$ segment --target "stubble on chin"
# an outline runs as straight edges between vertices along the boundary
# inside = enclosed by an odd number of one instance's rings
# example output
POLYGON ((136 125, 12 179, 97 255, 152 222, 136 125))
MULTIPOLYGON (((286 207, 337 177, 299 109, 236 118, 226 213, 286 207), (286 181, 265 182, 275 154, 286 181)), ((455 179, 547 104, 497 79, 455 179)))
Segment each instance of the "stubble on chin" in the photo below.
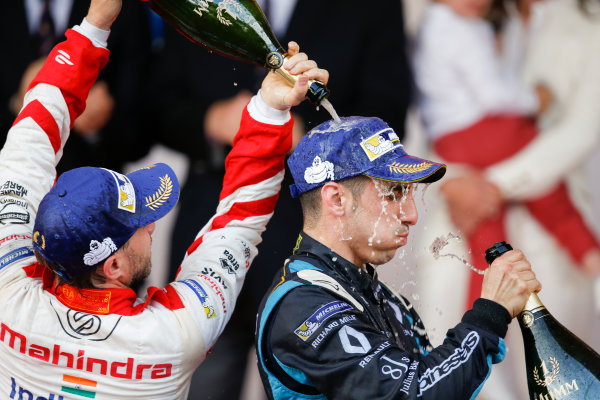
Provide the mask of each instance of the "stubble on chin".
POLYGON ((150 275, 152 267, 151 260, 150 256, 146 257, 136 255, 132 255, 134 256, 130 256, 130 262, 132 262, 135 267, 135 272, 132 276, 130 286, 143 281, 150 275))

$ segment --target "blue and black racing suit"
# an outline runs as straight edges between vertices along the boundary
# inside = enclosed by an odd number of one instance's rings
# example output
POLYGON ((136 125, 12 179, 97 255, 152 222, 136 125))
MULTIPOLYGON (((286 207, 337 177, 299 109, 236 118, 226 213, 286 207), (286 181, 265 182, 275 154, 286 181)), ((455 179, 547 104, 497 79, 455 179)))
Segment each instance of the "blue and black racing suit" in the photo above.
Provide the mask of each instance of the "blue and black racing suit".
POLYGON ((490 373, 492 364, 502 361, 505 353, 504 338, 511 318, 507 310, 493 301, 478 299, 457 326, 447 332, 447 337, 439 347, 432 348, 420 318, 409 302, 378 281, 374 268, 368 266, 365 272, 302 232, 293 256, 289 259, 259 308, 256 341, 259 370, 270 399, 446 399, 474 399, 490 373))

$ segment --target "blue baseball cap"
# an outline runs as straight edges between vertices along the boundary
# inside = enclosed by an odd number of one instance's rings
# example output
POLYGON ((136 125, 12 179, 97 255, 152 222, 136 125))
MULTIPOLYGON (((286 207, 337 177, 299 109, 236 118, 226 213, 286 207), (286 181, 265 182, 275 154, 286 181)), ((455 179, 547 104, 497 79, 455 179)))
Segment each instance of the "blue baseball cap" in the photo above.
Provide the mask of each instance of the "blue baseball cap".
POLYGON ((411 156, 405 152, 397 134, 380 118, 352 116, 341 118, 341 123, 331 120, 319 125, 307 133, 298 144, 292 155, 287 159, 294 181, 290 188, 292 197, 296 197, 305 192, 321 186, 330 181, 338 181, 360 175, 364 175, 382 180, 403 183, 421 182, 428 183, 438 181, 446 173, 446 165, 411 156))
POLYGON ((157 163, 125 175, 108 169, 85 167, 70 170, 61 175, 54 186, 46 195, 40 204, 34 225, 33 246, 43 257, 58 268, 55 272, 69 282, 75 277, 93 270, 128 241, 138 229, 156 221, 168 213, 176 204, 179 194, 179 183, 173 170, 167 164, 157 163))

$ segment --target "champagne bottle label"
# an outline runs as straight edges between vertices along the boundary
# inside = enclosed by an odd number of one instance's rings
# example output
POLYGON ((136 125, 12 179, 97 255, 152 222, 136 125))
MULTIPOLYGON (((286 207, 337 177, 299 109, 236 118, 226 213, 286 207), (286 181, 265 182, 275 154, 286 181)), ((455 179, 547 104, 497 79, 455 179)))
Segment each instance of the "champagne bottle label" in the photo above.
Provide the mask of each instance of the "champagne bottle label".
POLYGON ((548 386, 554 382, 558 376, 560 369, 560 364, 555 357, 549 357, 548 361, 550 362, 551 366, 551 370, 549 370, 544 360, 540 366, 541 375, 538 371, 538 367, 534 366, 532 375, 536 384, 540 386, 548 386))
POLYGON ((243 8, 234 0, 223 0, 217 6, 213 0, 200 0, 197 6, 192 10, 201 17, 205 14, 213 14, 222 25, 229 26, 233 24, 232 20, 237 20, 239 14, 243 12, 243 8), (211 12, 209 7, 212 6, 214 11, 211 12))
POLYGON ((585 399, 598 398, 600 383, 598 379, 600 366, 594 358, 598 355, 584 343, 579 340, 553 317, 544 306, 536 308, 533 312, 526 310, 519 316, 519 323, 522 331, 525 348, 525 356, 528 373, 527 379, 531 399, 553 400, 566 399, 585 399))

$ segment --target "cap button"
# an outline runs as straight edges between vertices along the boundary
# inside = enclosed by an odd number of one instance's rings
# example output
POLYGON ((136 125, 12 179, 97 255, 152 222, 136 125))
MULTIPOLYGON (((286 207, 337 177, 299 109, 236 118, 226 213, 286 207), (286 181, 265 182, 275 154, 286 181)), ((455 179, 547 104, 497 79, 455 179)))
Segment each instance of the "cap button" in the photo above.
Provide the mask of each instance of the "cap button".
POLYGON ((64 190, 61 190, 58 194, 59 197, 63 197, 66 196, 67 192, 66 189, 62 189, 64 190))

